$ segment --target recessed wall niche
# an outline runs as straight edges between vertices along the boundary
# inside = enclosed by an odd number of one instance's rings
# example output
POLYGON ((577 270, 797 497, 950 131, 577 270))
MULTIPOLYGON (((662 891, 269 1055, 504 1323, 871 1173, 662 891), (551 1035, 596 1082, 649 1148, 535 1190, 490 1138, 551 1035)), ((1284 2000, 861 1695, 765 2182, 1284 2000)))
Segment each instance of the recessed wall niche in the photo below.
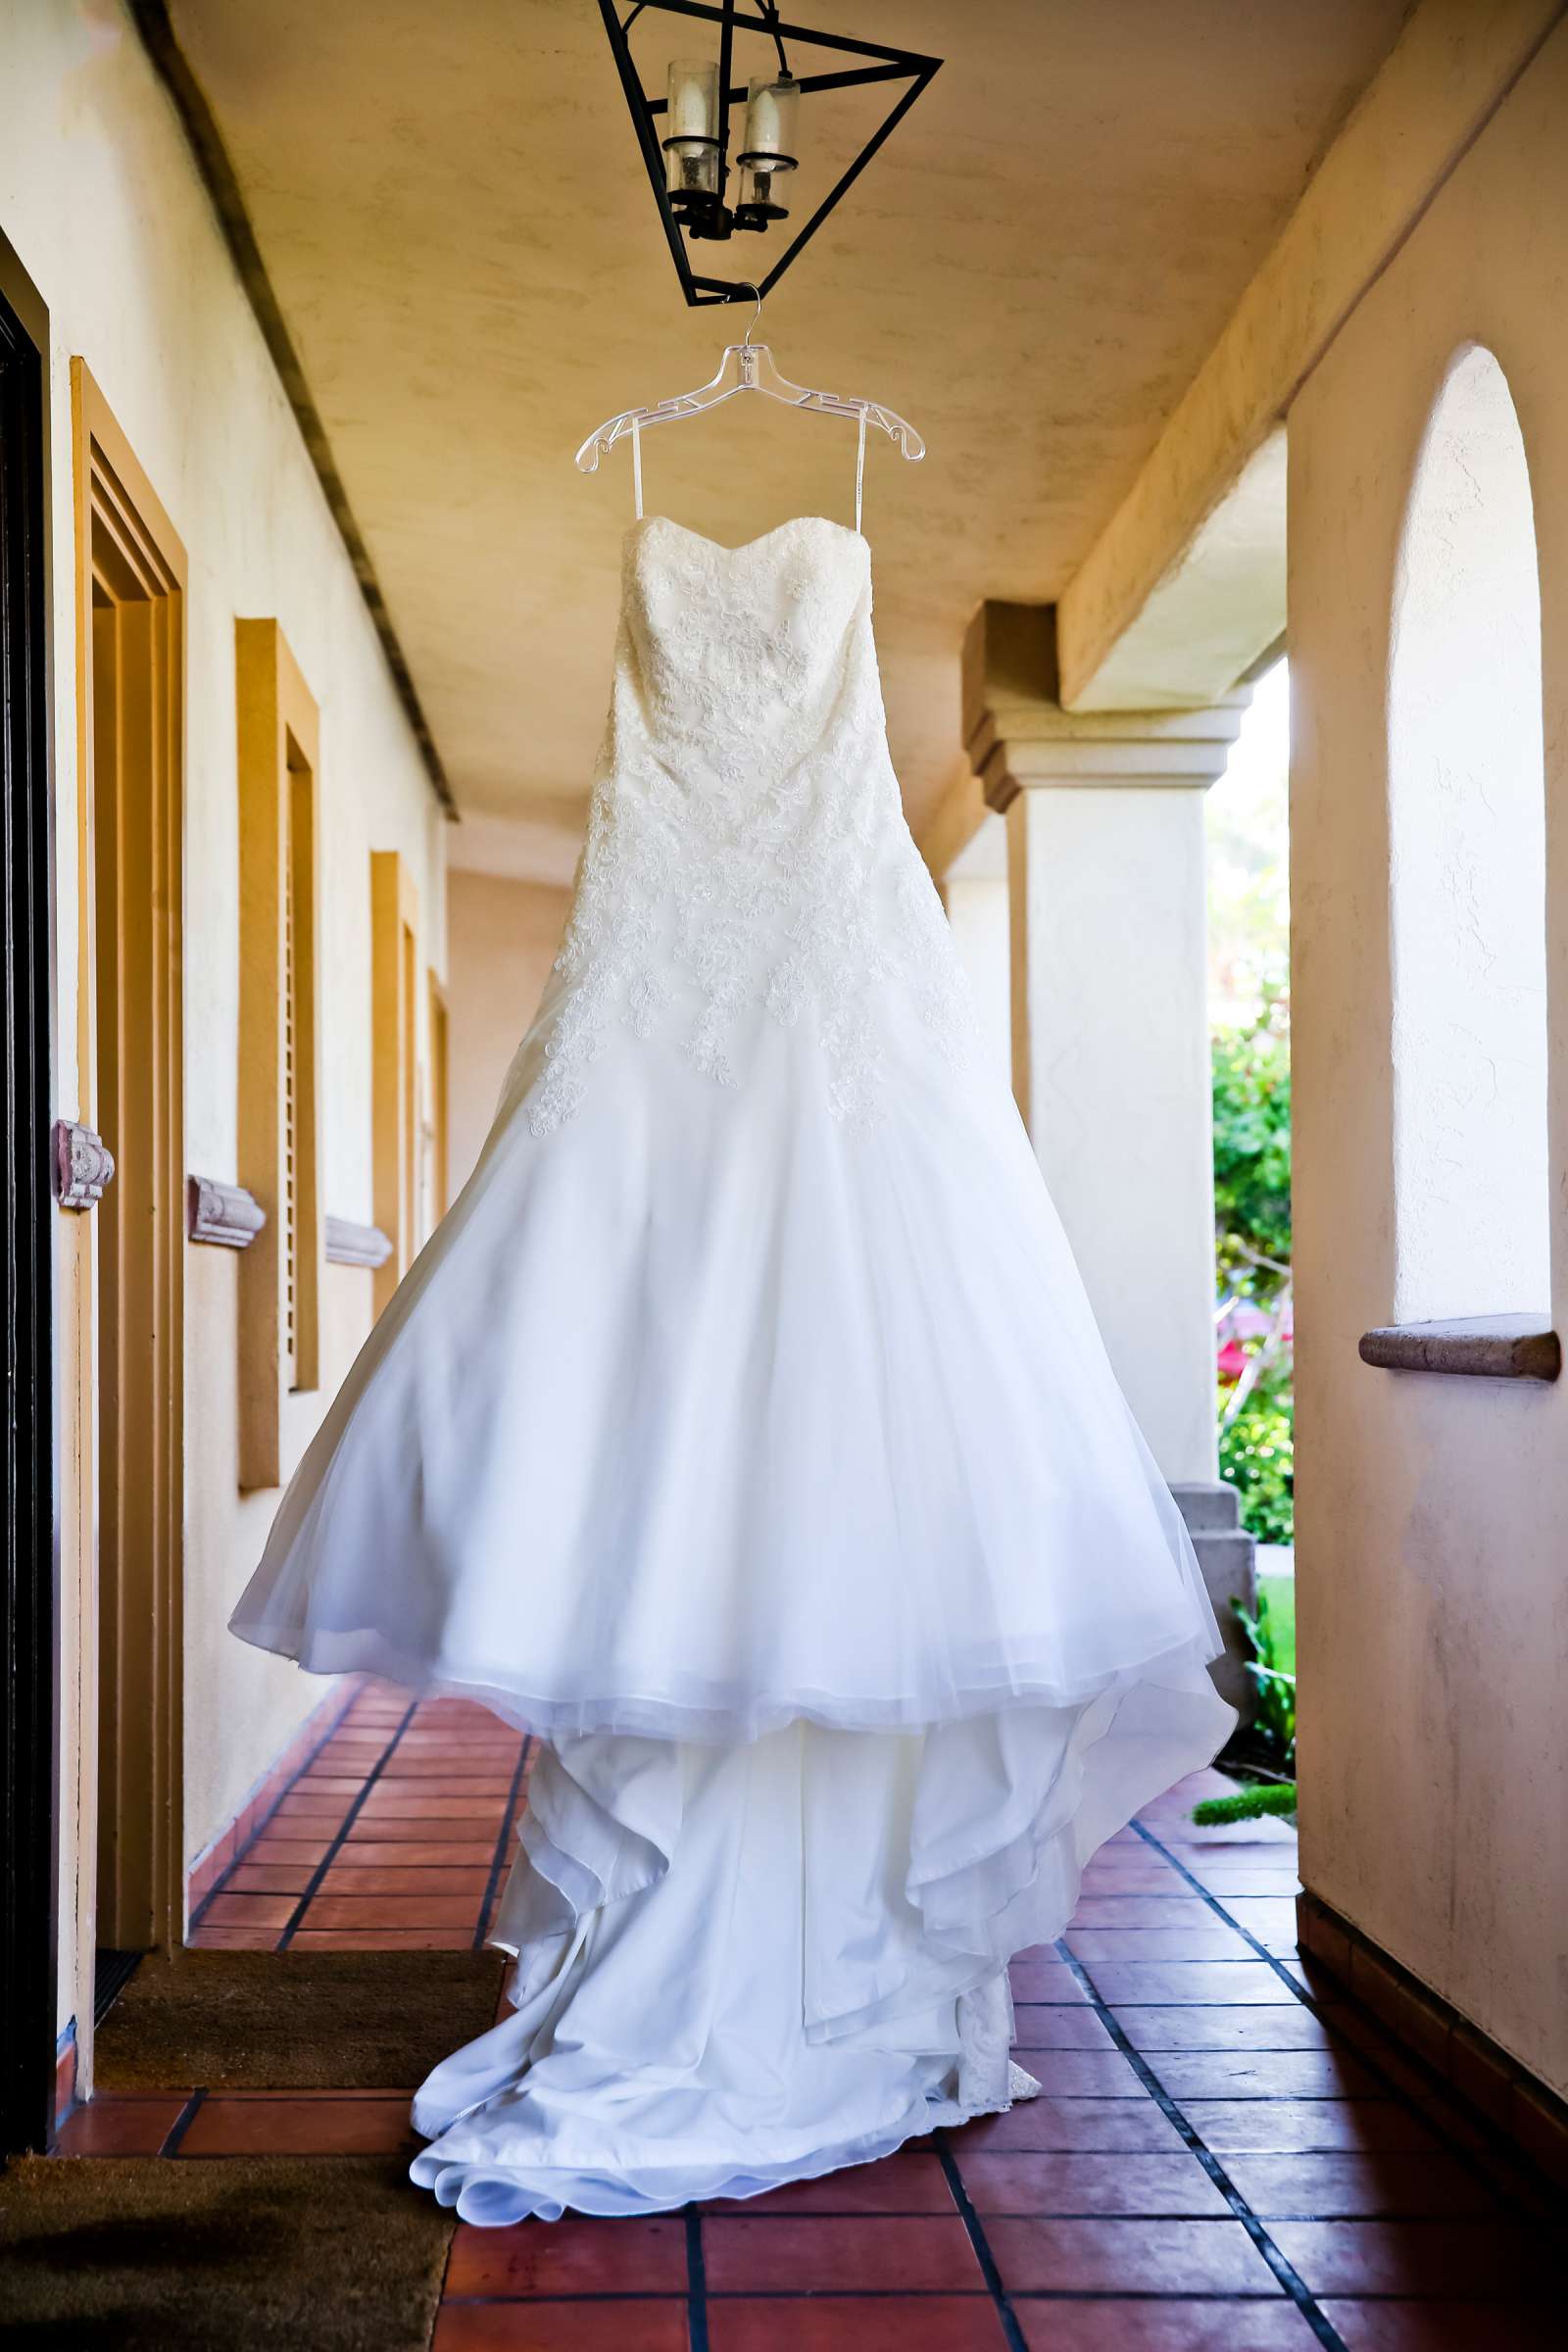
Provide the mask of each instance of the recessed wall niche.
POLYGON ((1389 706, 1396 1239, 1396 1321, 1546 1310, 1550 1298, 1544 771, 1540 597, 1531 484, 1522 435, 1502 367, 1488 349, 1468 345, 1449 368, 1426 427, 1406 511, 1395 589, 1389 706))

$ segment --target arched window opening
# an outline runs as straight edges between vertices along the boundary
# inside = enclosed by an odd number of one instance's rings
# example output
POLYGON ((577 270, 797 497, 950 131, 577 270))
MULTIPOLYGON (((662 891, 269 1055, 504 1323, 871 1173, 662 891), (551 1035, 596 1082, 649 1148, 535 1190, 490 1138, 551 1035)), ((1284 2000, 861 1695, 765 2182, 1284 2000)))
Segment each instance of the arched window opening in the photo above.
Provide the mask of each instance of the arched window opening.
POLYGON ((1456 360, 1436 402, 1416 467, 1396 582, 1389 708, 1394 1012, 1396 1319, 1407 1321, 1544 1309, 1549 1299, 1544 824, 1540 598, 1531 489, 1523 440, 1504 373, 1491 352, 1472 346, 1456 360))

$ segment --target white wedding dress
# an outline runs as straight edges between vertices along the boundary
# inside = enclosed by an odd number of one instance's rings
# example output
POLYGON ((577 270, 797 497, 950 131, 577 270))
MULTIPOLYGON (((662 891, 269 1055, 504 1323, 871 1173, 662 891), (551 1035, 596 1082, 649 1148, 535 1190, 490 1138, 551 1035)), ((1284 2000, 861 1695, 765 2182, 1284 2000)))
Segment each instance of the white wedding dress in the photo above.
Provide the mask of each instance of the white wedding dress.
POLYGON ((967 995, 937 898, 907 832, 888 753, 872 633, 868 547, 858 531, 810 515, 731 550, 656 516, 628 531, 612 701, 566 943, 474 1174, 376 1326, 288 1491, 232 1630, 321 1674, 357 1669, 483 1701, 544 1741, 494 1939, 517 1955, 507 2020, 437 2068, 417 2095, 415 2178, 472 2222, 666 2209, 856 2164, 1035 2088, 1009 2065, 1008 1957, 1067 1923, 1085 1858, 1144 1802, 1211 1756, 1233 1723, 1204 1667, 1220 1646, 1186 1531, 1120 1396, 1013 1103, 971 1046, 967 995))

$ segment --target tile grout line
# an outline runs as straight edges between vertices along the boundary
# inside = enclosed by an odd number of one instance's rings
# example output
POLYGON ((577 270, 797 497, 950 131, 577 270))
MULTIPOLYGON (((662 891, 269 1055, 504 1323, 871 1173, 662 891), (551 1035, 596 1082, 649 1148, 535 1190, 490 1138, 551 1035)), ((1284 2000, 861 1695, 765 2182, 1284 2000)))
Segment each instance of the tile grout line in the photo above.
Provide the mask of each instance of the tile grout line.
POLYGON ((212 1903, 219 1894, 226 1890, 233 1873, 241 1867, 265 1833, 273 1823, 279 1807, 307 1775, 324 1748, 345 1727, 364 1693, 363 1681, 360 1689, 353 1690, 339 1713, 333 1718, 275 1798, 273 1803, 220 1876, 210 1888, 188 1920, 186 1928, 187 1940, 203 1922, 212 1903))
POLYGON ((185 2136, 208 2096, 207 2088, 196 2088, 175 2120, 158 2152, 159 2159, 171 2159, 178 2156, 185 2136))
MULTIPOLYGON (((1238 2309, 1283 2310, 1285 2298, 1264 2288, 1253 2291, 1196 2290, 1175 2295, 1158 2288, 1132 2288, 1118 2284, 1102 2288, 1019 2290, 1017 2299, 1028 2304, 1137 2304, 1154 2307, 1195 2304, 1228 2313, 1238 2309)), ((708 2291, 709 2304, 752 2302, 810 2305, 825 2299, 875 2306, 891 2300, 963 2302, 979 2308, 994 2300, 983 2286, 921 2288, 834 2286, 825 2290, 813 2286, 758 2288, 750 2285, 708 2291)), ((523 2294, 489 2293, 445 2295, 439 2308, 526 2311, 541 2305, 579 2307, 650 2302, 669 2305, 690 2300, 677 2290, 629 2287, 621 2289, 530 2291, 523 2294)), ((1347 2298, 1362 2302, 1399 2301, 1400 2297, 1375 2294, 1347 2298)), ((886 2217, 870 2215, 836 2216, 814 2218, 868 2220, 886 2217)), ((1529 2305, 1505 2305, 1493 2308, 1531 2310, 1529 2305)), ((1134 2216, 1086 2218, 1143 2219, 1134 2216)), ((931 2221, 929 2214, 909 2218, 931 2221)))
POLYGON ((322 1858, 313 1873, 273 1949, 280 1953, 288 1949, 294 1936, 302 1925, 308 1908, 319 1890, 329 1868, 340 1852, 371 1790, 379 1781, 417 1710, 418 1701, 415 1698, 410 1703, 387 1743, 352 1800, 322 1858))
POLYGON ((702 2214, 699 2206, 690 2203, 684 2211, 687 2269, 689 2352, 710 2352, 706 2262, 702 2236, 702 2214))
MULTIPOLYGON (((1417 2109, 1410 2095, 1354 2037, 1349 2035, 1358 2060, 1383 2087, 1386 2096, 1421 2117, 1454 2159, 1486 2191, 1528 2220, 1540 2221, 1525 2199, 1515 2193, 1511 2183, 1489 2172, 1462 2140, 1446 2130, 1441 2118, 1417 2109)), ((1329 2031, 1336 2032, 1333 2015, 1248 1928, 1225 1909, 1221 1900, 1152 1832, 1136 1817, 1131 1826, 1195 1890, 1200 1897, 1268 1966, 1288 1988, 1292 1998, 1329 2031)), ((1400 2048, 1400 2059, 1421 2067, 1435 2089, 1451 2090, 1416 2054, 1400 2048)), ((1497 2134, 1500 2152, 1511 2162, 1518 2162, 1517 2153, 1497 2134)), ((1348 1993, 1347 1999, 1359 2015, 1371 2016, 1348 1993)))
MULTIPOLYGON (((1168 2210, 1108 2211, 1102 2206, 1068 2206, 1047 2209, 1031 2205, 1012 2208, 992 2208, 991 2219, 999 2221, 1021 2220, 1054 2222, 1074 2221, 1130 2220, 1172 2224, 1204 2219, 1185 2207, 1168 2210)), ((869 2208, 863 2211, 825 2205, 819 2208, 793 2207, 786 2213, 751 2213, 709 2215, 709 2220, 745 2220, 749 2226, 769 2226, 779 2222, 809 2221, 905 2221, 927 2222, 934 2218, 928 2208, 869 2208)), ((1353 2214, 1332 2217, 1308 2211, 1298 2214, 1272 2216, 1268 2218, 1295 2221, 1369 2221, 1412 2219, 1423 2222, 1446 2222, 1456 2218, 1443 2211, 1424 2212, 1407 2217, 1377 2214, 1353 2214)), ((1037 2151, 997 2149, 986 2151, 1000 2157, 1043 2155, 1070 2157, 1077 2155, 1113 2155, 1116 2151, 1037 2151)), ((1212 2300, 1256 2300, 1263 2291, 1210 2289, 1205 2291, 1212 2300)), ((728 2293, 751 2294, 752 2288, 708 2290, 710 2299, 728 2293)), ((916 2291, 944 2293, 976 2292, 980 2289, 940 2288, 916 2291)), ((331 2091, 315 2093, 300 2092, 298 2097, 331 2097, 331 2091)), ((474 2296, 468 2300, 510 2300, 507 2296, 474 2296)), ((1118 2288, 1102 2290, 1114 2294, 1135 2293, 1139 2290, 1118 2288)), ((1049 2290, 1024 2289, 1018 2291, 1025 2296, 1049 2290)), ((1099 2290, 1057 2290, 1062 2292, 1091 2294, 1099 2290)), ((773 2287, 769 2295, 787 2291, 773 2287)), ((1196 2293, 1183 2299, 1202 2299, 1196 2293)), ((877 2293, 901 2290, 870 2289, 877 2293)), ((853 2291, 848 2289, 833 2289, 834 2293, 853 2291)), ((241 2091, 226 2095, 244 2097, 241 2091)), ((388 2099, 399 2094, 385 2094, 388 2099)))
POLYGON ((1064 1939, 1058 1939, 1056 1950, 1096 2010, 1102 2023, 1150 2094, 1221 2195, 1285 2292, 1320 2343, 1331 2352, 1348 2352, 1342 2339, 1299 2276, 1233 2181, 1220 2158, 1210 2149, 1099 1994, 1089 1971, 1071 1953, 1064 1939))
POLYGON ((944 2176, 995 2308, 1009 2352, 1027 2352, 1026 2341, 1006 2291, 983 2224, 969 2195, 944 2130, 932 2134, 944 2176))
POLYGON ((1139 1838, 1160 1855, 1163 1861, 1184 1880, 1205 1906, 1224 1922, 1228 1929, 1243 1939, 1257 1958, 1271 1969, 1287 1987, 1293 1999, 1322 2018, 1321 2006, 1291 1973, 1282 1960, 1226 1909, 1223 1903, 1170 1848, 1136 1816, 1130 1825, 1139 1838))
POLYGON ((535 1743, 532 1734, 523 1738, 513 1777, 472 1940, 472 1948, 477 1951, 484 1947, 518 1811, 524 1780, 535 1743))

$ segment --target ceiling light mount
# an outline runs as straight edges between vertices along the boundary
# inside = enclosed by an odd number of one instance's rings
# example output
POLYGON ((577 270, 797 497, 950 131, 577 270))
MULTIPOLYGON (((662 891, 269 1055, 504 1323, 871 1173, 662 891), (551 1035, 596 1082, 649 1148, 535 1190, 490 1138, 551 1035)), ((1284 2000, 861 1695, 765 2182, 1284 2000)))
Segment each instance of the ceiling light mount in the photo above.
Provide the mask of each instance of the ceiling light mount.
POLYGON ((600 0, 601 12, 685 301, 694 307, 736 300, 772 287, 849 189, 938 71, 943 60, 780 21, 774 0, 638 0, 622 18, 622 0, 600 0), (763 234, 790 218, 791 180, 800 161, 802 104, 811 93, 882 82, 906 83, 890 112, 763 276, 732 281, 694 271, 687 244, 723 244, 739 233, 763 234), (682 52, 669 58, 662 96, 650 95, 631 53, 629 35, 638 18, 655 14, 692 21, 682 52), (734 49, 736 34, 764 37, 772 44, 776 64, 734 84, 734 49), (834 71, 793 73, 787 47, 836 53, 849 62, 834 71), (717 28, 716 54, 702 55, 697 25, 717 28), (731 159, 732 109, 738 127, 731 159))

